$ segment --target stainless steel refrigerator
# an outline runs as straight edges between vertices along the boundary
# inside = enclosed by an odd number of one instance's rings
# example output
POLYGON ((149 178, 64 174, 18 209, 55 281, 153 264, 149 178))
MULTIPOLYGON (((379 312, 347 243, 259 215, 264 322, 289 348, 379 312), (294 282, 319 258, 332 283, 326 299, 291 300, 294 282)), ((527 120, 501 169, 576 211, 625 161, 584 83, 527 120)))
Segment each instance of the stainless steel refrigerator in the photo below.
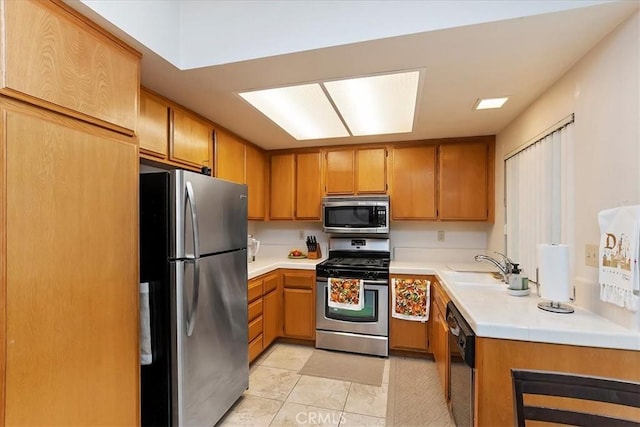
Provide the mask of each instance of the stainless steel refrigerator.
POLYGON ((247 187, 187 171, 176 170, 177 171, 140 174, 140 262, 141 282, 149 282, 151 364, 141 366, 142 425, 213 426, 248 387, 247 274, 247 187))

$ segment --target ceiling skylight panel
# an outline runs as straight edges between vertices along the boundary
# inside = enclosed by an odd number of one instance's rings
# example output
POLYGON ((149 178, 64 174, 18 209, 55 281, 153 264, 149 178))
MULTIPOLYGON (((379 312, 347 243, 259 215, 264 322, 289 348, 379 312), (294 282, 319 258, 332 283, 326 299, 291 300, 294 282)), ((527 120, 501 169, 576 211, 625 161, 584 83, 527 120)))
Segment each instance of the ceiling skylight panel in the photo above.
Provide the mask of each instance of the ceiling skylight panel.
POLYGON ((264 114, 296 139, 301 140, 345 137, 350 136, 319 84, 308 84, 286 87, 240 93, 243 98, 264 114))
POLYGON ((323 84, 353 135, 358 136, 409 132, 413 130, 413 126, 420 71, 357 78, 337 81, 326 82, 323 84))

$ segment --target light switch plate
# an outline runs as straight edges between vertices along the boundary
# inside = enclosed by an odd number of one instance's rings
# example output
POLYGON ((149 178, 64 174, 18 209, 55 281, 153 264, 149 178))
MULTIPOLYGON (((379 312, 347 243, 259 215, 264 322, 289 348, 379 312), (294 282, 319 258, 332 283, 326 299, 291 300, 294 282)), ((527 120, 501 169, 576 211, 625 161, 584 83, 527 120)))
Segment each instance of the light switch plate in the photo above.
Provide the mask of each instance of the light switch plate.
POLYGON ((598 255, 599 250, 599 246, 596 244, 585 244, 585 265, 598 268, 598 264, 599 253, 598 255))
POLYGON ((437 241, 441 242, 445 240, 445 232, 442 230, 441 230, 437 232, 437 241))

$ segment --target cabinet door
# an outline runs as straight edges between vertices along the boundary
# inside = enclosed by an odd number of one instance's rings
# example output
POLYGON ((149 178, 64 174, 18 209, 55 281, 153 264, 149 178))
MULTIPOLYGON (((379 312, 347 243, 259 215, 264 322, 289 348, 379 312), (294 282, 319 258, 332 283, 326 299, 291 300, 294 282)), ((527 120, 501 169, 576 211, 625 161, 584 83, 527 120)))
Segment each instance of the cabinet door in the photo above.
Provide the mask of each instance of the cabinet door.
POLYGON ((283 313, 284 319, 284 335, 287 337, 313 340, 315 337, 315 310, 314 291, 306 289, 284 288, 284 309, 283 313))
POLYGON ((173 135, 171 147, 171 160, 199 168, 203 166, 211 165, 209 157, 209 149, 212 143, 213 128, 207 123, 187 112, 177 108, 173 108, 172 112, 173 116, 173 135))
POLYGON ((320 174, 321 160, 321 156, 319 152, 312 152, 310 153, 300 153, 296 155, 296 208, 295 213, 296 219, 309 220, 320 220, 321 216, 321 201, 322 195, 320 174))
MULTIPOLYGON (((406 350, 422 352, 427 352, 429 349, 429 322, 411 321, 392 317, 393 308, 392 303, 392 294, 393 290, 391 285, 392 281, 390 281, 389 304, 389 345, 391 349, 406 350)), ((400 279, 418 279, 423 280, 432 278, 424 276, 393 275, 391 279, 395 278, 400 279)))
POLYGON ((139 143, 141 152, 162 159, 167 159, 169 143, 169 107, 163 100, 145 91, 141 91, 140 118, 139 116, 138 135, 139 143))
POLYGON ((264 303, 263 315, 264 319, 263 331, 263 342, 264 348, 267 348, 275 339, 281 335, 282 327, 282 319, 283 315, 282 310, 282 292, 280 289, 276 289, 265 295, 263 299, 264 303))
POLYGON ((248 187, 248 218, 252 220, 264 220, 265 216, 265 198, 266 162, 264 153, 260 149, 248 143, 245 148, 246 150, 245 162, 246 170, 246 183, 248 187))
POLYGON ((487 220, 489 216, 489 160, 490 148, 488 142, 470 142, 465 143, 442 144, 439 148, 439 183, 440 187, 439 196, 439 218, 445 220, 487 220))
POLYGON ((6 188, 6 215, 3 219, 1 237, 6 245, 6 261, 3 295, 3 326, 7 344, 3 352, 4 394, 4 422, 8 425, 134 425, 139 423, 138 264, 138 164, 137 147, 133 140, 66 117, 3 100, 0 104, 2 111, 2 141, 5 157, 0 169, 6 188))
POLYGON ((446 322, 445 315, 437 305, 432 306, 433 311, 432 313, 433 324, 431 329, 432 333, 431 347, 431 351, 435 360, 439 378, 444 395, 446 400, 449 401, 449 379, 450 373, 449 344, 448 327, 446 322))
POLYGON ((391 349, 406 350, 425 352, 428 350, 428 322, 422 322, 409 321, 390 317, 389 326, 389 344, 391 349))
POLYGON ((387 151, 385 147, 379 148, 362 148, 356 149, 356 193, 361 194, 379 193, 384 194, 387 190, 386 170, 387 151))
POLYGON ((391 175, 391 217, 396 220, 417 219, 423 220, 436 218, 435 190, 436 186, 435 176, 436 154, 435 146, 431 145, 394 147, 392 154, 391 175))
POLYGON ((275 219, 294 220, 295 177, 295 158, 294 154, 276 154, 271 156, 270 161, 271 168, 270 169, 270 219, 275 219))
POLYGON ((215 135, 216 146, 215 157, 215 176, 219 178, 242 184, 245 184, 245 143, 233 135, 222 130, 216 130, 215 135))
POLYGON ((355 165, 354 158, 354 149, 338 149, 334 150, 325 150, 325 172, 326 186, 325 191, 328 195, 351 194, 355 193, 354 176, 355 165))
POLYGON ((69 11, 68 7, 49 1, 3 1, 3 67, 2 92, 10 96, 21 98, 87 120, 119 130, 131 135, 136 129, 140 73, 139 54, 122 44, 115 42, 114 38, 81 18, 78 13, 69 11))

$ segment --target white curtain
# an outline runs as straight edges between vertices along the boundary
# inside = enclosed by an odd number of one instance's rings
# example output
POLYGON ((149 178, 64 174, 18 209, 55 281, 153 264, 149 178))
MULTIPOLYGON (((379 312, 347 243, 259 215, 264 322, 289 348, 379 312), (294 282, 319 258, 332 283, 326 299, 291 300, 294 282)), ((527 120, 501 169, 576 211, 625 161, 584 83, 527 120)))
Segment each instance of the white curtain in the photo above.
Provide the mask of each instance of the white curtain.
MULTIPOLYGON (((537 245, 541 243, 562 243, 572 245, 574 241, 573 228, 574 210, 573 183, 573 122, 571 121, 508 158, 505 162, 506 232, 507 255, 522 266, 530 280, 535 280, 536 256, 537 245)), ((573 267, 573 251, 570 250, 570 262, 573 267)))

